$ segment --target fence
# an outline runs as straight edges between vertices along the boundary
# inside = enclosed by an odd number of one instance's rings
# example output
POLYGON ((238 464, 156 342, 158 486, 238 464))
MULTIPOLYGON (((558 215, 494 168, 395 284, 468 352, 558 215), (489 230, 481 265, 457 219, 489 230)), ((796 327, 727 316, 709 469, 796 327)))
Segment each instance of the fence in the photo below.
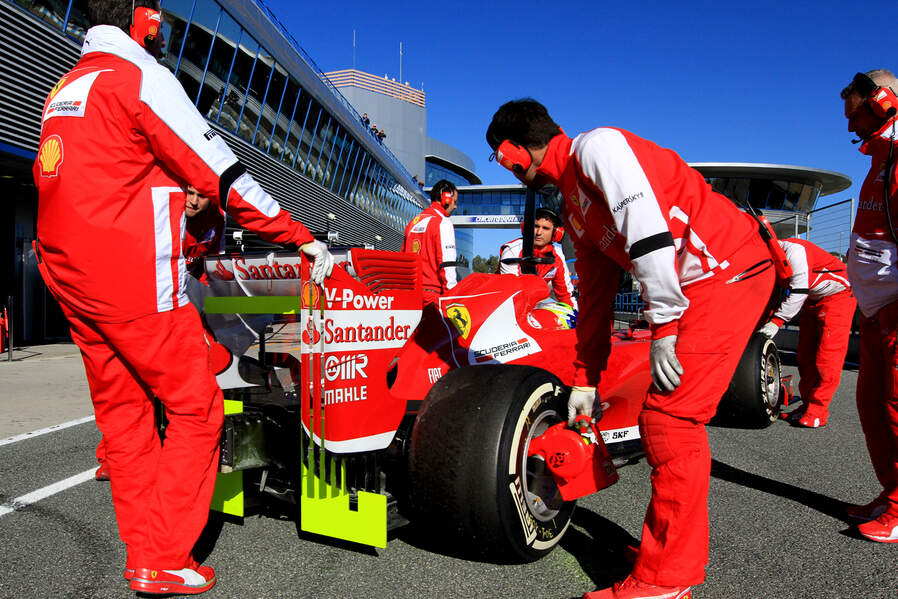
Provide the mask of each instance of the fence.
MULTIPOLYGON (((833 204, 813 210, 807 214, 807 228, 798 226, 800 220, 803 220, 803 215, 797 215, 776 221, 772 223, 778 232, 787 229, 791 231, 798 231, 797 237, 807 240, 844 260, 850 244, 850 237, 855 209, 855 201, 853 197, 833 204), (794 226, 789 225, 794 222, 794 226)), ((789 236, 795 235, 790 232, 789 236)))

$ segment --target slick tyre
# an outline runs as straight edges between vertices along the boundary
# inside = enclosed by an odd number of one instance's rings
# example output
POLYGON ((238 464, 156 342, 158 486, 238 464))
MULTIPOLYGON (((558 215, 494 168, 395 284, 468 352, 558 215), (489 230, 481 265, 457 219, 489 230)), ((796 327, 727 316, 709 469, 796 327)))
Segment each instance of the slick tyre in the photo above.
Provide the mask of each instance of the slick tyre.
POLYGON ((562 420, 566 410, 566 394, 560 381, 550 373, 534 367, 514 365, 484 365, 459 368, 441 378, 425 399, 413 429, 409 459, 409 497, 414 516, 421 525, 461 543, 465 551, 505 561, 534 561, 552 550, 568 527, 576 502, 563 502, 555 483, 541 459, 526 457, 530 440, 562 420))
POLYGON ((746 428, 765 428, 778 419, 781 408, 781 363, 778 351, 774 341, 756 332, 751 338, 741 358, 727 391, 721 400, 715 419, 717 423, 746 428))

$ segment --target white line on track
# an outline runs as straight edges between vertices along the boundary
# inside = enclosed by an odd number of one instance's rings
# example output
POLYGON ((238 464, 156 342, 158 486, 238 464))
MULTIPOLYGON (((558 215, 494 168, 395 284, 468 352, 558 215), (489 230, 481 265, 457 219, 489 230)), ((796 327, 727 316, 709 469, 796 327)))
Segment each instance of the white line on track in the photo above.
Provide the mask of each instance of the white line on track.
POLYGON ((20 510, 36 502, 94 478, 95 468, 91 469, 75 475, 14 499, 1 505, 0 506, 0 517, 12 512, 20 510))
POLYGON ((0 446, 9 444, 23 440, 28 439, 74 426, 95 420, 94 416, 85 417, 42 429, 18 435, 0 440, 0 446))

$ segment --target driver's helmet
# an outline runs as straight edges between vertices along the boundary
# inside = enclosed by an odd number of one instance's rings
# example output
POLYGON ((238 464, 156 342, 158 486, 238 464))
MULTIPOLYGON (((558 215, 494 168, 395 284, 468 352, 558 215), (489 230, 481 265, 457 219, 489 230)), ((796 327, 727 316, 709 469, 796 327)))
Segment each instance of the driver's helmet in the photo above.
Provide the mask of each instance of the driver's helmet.
POLYGON ((565 330, 575 328, 577 319, 577 311, 568 304, 548 299, 539 302, 528 315, 528 321, 534 328, 538 328, 552 330, 565 330))

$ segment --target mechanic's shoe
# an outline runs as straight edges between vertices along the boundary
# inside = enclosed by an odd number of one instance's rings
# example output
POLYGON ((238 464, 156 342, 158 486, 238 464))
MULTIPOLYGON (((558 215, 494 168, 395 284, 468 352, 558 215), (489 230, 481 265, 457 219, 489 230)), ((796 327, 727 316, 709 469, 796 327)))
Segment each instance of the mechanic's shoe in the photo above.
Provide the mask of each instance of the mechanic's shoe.
POLYGON ((198 594, 209 590, 215 585, 216 581, 214 570, 207 566, 200 566, 195 569, 187 568, 176 570, 158 570, 147 568, 136 568, 130 583, 130 589, 143 593, 152 594, 198 594))
POLYGON ((640 549, 639 545, 628 544, 624 547, 623 554, 624 558, 627 562, 631 566, 635 564, 638 558, 640 549))
POLYGON ((822 418, 804 413, 799 417, 789 420, 794 426, 808 428, 820 428, 826 426, 826 418, 822 418))
POLYGON ((862 522, 868 522, 878 517, 884 513, 890 504, 885 489, 875 499, 866 504, 856 504, 848 505, 845 509, 846 514, 853 519, 862 522))
POLYGON ((611 587, 583 594, 583 599, 692 599, 691 587, 668 587, 652 585, 638 581, 633 576, 629 576, 625 579, 615 584, 611 587))
POLYGON ((126 580, 130 581, 133 577, 135 572, 133 568, 128 568, 126 567, 123 571, 123 578, 126 580))
POLYGON ((101 462, 95 473, 95 480, 100 481, 109 481, 109 468, 106 462, 101 462))
POLYGON ((858 530, 862 536, 870 540, 883 543, 898 543, 898 505, 885 511, 874 520, 858 525, 858 530))

